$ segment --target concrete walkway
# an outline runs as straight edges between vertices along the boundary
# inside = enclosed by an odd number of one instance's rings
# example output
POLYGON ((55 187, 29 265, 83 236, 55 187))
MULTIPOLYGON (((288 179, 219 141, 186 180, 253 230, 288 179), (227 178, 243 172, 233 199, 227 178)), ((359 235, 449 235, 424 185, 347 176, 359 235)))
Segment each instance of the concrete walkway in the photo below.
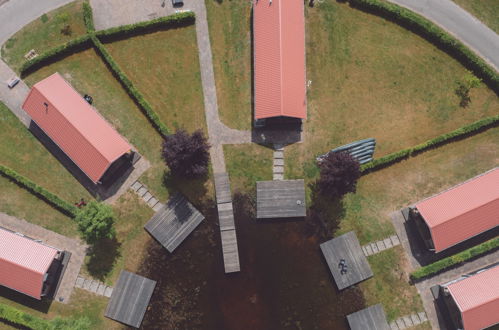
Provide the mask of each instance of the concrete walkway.
POLYGON ((451 0, 388 0, 392 2, 407 8, 423 16, 432 21, 454 36, 473 50, 499 72, 499 36, 476 18, 460 7, 451 0))
POLYGON ((105 284, 95 280, 89 279, 83 278, 85 277, 78 276, 75 283, 75 287, 78 288, 85 290, 92 293, 110 298, 112 294, 113 290, 113 288, 105 285, 105 284))
POLYGON ((30 127, 29 126, 31 119, 21 107, 29 92, 29 88, 22 80, 12 89, 8 89, 6 82, 11 78, 16 76, 15 72, 2 60, 0 58, 0 101, 4 103, 19 119, 26 127, 30 127))
POLYGON ((420 313, 416 313, 409 315, 401 317, 390 323, 390 328, 393 330, 401 330, 410 328, 418 325, 424 322, 427 322, 428 320, 427 316, 425 312, 418 312, 420 313))
MULTIPOLYGON (((87 246, 79 240, 66 237, 21 219, 16 218, 0 212, 0 226, 35 239, 39 239, 44 243, 60 250, 65 250, 71 253, 70 259, 58 289, 53 300, 67 304, 70 300, 71 295, 86 254, 87 246)), ((73 220, 67 219, 68 222, 73 220)))
POLYGON ((130 189, 131 189, 140 197, 146 202, 149 207, 151 207, 156 213, 163 205, 163 204, 159 202, 159 200, 154 196, 152 194, 145 185, 144 185, 138 181, 136 181, 131 185, 130 189))
POLYGON ((23 27, 43 14, 75 0, 11 0, 0 6, 0 46, 4 44, 10 37, 23 27))
POLYGON ((362 246, 362 249, 366 257, 372 255, 373 255, 386 250, 394 247, 400 245, 400 241, 397 235, 393 235, 385 239, 362 246))

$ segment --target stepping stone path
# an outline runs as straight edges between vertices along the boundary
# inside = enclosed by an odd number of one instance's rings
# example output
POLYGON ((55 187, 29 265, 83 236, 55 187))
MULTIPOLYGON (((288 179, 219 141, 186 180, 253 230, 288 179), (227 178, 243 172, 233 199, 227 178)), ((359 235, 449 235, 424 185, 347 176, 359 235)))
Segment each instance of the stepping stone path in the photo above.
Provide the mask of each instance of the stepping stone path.
POLYGON ((404 316, 390 323, 390 328, 393 330, 400 330, 407 329, 414 326, 418 325, 424 322, 427 322, 428 320, 427 316, 425 312, 421 312, 413 314, 412 314, 408 316, 404 316))
POLYGON ((163 204, 159 202, 159 200, 153 196, 151 192, 148 191, 147 187, 138 181, 136 181, 131 185, 131 189, 141 197, 156 213, 163 205, 163 204))
POLYGON ((362 246, 362 249, 365 255, 366 256, 368 256, 378 253, 387 249, 389 249, 398 245, 400 245, 400 241, 397 235, 394 235, 382 240, 362 246))
POLYGON ((89 279, 86 279, 78 275, 75 285, 76 288, 79 288, 93 293, 101 296, 110 297, 113 291, 113 288, 106 285, 98 281, 93 280, 89 279))
POLYGON ((273 180, 283 180, 284 178, 284 149, 282 146, 278 145, 274 145, 274 149, 275 149, 273 157, 273 180))

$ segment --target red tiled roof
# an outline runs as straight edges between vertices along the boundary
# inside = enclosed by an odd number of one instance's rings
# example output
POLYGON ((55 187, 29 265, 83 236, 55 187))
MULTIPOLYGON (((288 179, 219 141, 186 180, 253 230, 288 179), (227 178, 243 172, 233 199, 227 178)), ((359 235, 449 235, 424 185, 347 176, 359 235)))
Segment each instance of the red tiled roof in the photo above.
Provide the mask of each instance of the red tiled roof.
POLYGON ((416 207, 429 227, 436 252, 441 251, 488 230, 499 226, 499 167, 463 183, 439 194, 417 203, 416 207))
POLYGON ((55 73, 34 85, 23 105, 23 109, 30 115, 33 120, 72 160, 93 182, 97 183, 111 164, 124 154, 131 150, 131 147, 103 117, 78 94, 59 74, 55 73), (48 104, 46 108, 44 103, 48 104))
POLYGON ((499 266, 497 266, 447 286, 462 315, 463 325, 465 330, 477 330, 487 328, 495 324, 499 323, 499 266))
POLYGON ((253 13, 254 55, 255 118, 259 119, 280 116, 285 116, 306 119, 305 44, 304 4, 302 0, 254 0, 253 13))
POLYGON ((3 229, 0 229, 0 285, 5 286, 40 300, 43 287, 43 282, 44 276, 55 257, 58 251, 55 249, 3 229))

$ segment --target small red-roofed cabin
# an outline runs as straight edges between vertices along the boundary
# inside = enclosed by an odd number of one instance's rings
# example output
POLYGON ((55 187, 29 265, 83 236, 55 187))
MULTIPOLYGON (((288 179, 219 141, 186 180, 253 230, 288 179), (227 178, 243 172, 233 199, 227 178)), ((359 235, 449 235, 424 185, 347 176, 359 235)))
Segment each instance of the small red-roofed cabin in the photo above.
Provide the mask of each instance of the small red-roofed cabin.
POLYGON ((254 117, 256 121, 274 118, 295 118, 301 120, 307 117, 306 103, 305 50, 304 2, 300 0, 253 0, 254 76, 254 117))
POLYGON ((456 280, 442 286, 446 303, 450 318, 454 321, 456 327, 465 330, 477 330, 486 329, 499 323, 499 263, 490 268, 482 270, 470 275, 464 276, 456 280))
POLYGON ((40 243, 36 241, 5 229, 0 228, 0 285, 4 286, 39 300, 43 298, 49 291, 51 287, 57 285, 58 269, 57 264, 62 258, 62 252, 56 249, 40 243))
POLYGON ((119 165, 130 160, 132 156, 132 148, 124 138, 86 101, 73 88, 60 74, 56 73, 35 84, 31 90, 22 107, 30 116, 34 122, 81 170, 94 184, 102 184, 119 165))
POLYGON ((417 203, 410 209, 409 216, 416 224, 428 249, 438 253, 469 239, 499 226, 499 167, 487 172, 429 198, 417 203))

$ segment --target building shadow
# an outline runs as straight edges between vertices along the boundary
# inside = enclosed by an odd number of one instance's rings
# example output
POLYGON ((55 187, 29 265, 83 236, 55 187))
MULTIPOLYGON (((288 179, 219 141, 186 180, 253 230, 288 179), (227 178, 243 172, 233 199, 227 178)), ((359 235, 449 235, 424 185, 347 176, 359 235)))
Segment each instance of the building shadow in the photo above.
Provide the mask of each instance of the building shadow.
POLYGON ((6 287, 0 286, 0 296, 17 303, 37 311, 46 314, 49 310, 53 300, 47 298, 47 299, 38 300, 16 291, 6 287))
POLYGON ((104 200, 116 194, 120 188, 133 171, 134 169, 133 165, 141 158, 140 154, 134 152, 132 158, 128 160, 118 161, 109 168, 110 172, 106 172, 103 177, 105 177, 103 184, 95 184, 62 150, 34 121, 31 121, 29 127, 31 132, 41 143, 74 177, 92 196, 101 200, 104 200))

